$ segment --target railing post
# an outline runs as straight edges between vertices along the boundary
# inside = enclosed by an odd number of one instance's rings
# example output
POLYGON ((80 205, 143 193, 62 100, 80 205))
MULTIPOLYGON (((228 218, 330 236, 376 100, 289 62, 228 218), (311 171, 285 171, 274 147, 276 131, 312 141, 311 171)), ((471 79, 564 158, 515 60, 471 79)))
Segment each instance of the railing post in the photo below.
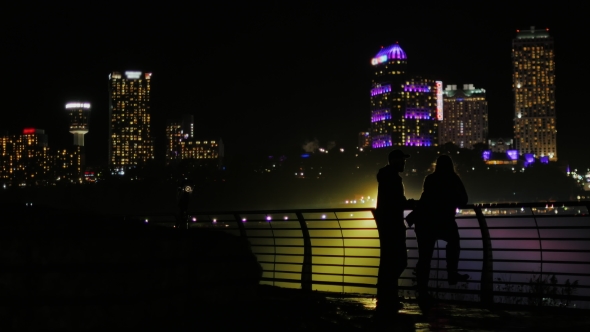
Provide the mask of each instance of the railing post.
POLYGON ((240 236, 243 238, 247 238, 245 227, 241 220, 239 215, 238 214, 234 214, 234 217, 238 225, 238 227, 240 231, 240 236))
POLYGON ((301 287, 303 291, 307 291, 311 292, 312 288, 312 250, 311 241, 308 228, 307 227, 306 222, 301 212, 296 212, 297 217, 299 221, 302 233, 304 245, 304 252, 302 268, 301 277, 301 287))
POLYGON ((493 304, 493 263, 491 239, 486 219, 481 210, 481 206, 474 206, 475 211, 480 229, 482 238, 482 244, 483 256, 481 278, 481 285, 480 294, 481 302, 486 305, 490 305, 493 304))

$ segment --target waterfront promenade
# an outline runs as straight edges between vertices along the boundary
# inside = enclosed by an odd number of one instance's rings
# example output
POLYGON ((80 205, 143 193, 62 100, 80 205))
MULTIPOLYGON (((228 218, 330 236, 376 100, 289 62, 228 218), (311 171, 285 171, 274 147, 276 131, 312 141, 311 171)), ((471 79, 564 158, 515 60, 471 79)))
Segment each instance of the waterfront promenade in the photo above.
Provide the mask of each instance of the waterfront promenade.
MULTIPOLYGON (((375 270, 379 255, 371 211, 363 209, 228 212, 191 215, 189 230, 172 229, 173 216, 110 216, 69 213, 36 206, 6 217, 1 224, 0 249, 0 330, 104 330, 116 326, 130 330, 180 331, 207 328, 219 330, 255 329, 264 331, 375 330, 418 331, 486 331, 589 330, 588 263, 590 230, 587 208, 570 203, 557 206, 514 206, 487 208, 476 206, 461 213, 460 222, 465 242, 463 266, 474 278, 464 287, 448 288, 444 282, 435 288, 441 301, 428 315, 423 315, 413 298, 412 276, 410 268, 402 280, 405 309, 380 321, 373 319, 375 270), (538 289, 547 279, 531 279, 529 266, 541 268, 545 276, 555 276, 555 284, 538 289), (544 307, 535 307, 537 299, 547 300, 544 307), (489 242, 482 234, 488 224, 489 242), (498 279, 512 272, 512 279, 498 279)), ((415 247, 409 235, 411 258, 415 247)))
POLYGON ((409 299, 404 302, 405 308, 397 315, 392 313, 391 318, 381 322, 372 318, 375 301, 372 297, 356 296, 343 296, 326 293, 305 293, 300 290, 261 286, 258 296, 251 304, 247 305, 236 320, 224 320, 220 327, 245 326, 267 330, 308 331, 332 330, 337 331, 379 331, 383 330, 408 331, 581 331, 590 329, 590 316, 587 310, 550 307, 536 308, 520 306, 505 306, 497 305, 492 308, 483 308, 474 303, 442 302, 426 316, 422 315, 415 300, 409 299))
POLYGON ((366 296, 348 296, 319 292, 306 293, 300 290, 288 289, 266 286, 261 286, 257 297, 231 322, 224 320, 220 327, 247 326, 263 330, 316 331, 329 329, 339 331, 379 331, 383 330, 408 331, 557 331, 575 331, 588 330, 590 326, 590 317, 587 310, 550 307, 532 308, 534 307, 497 305, 489 308, 483 308, 474 303, 442 302, 427 315, 423 315, 414 299, 408 299, 404 302, 405 308, 397 315, 392 313, 391 317, 383 321, 373 319, 374 299, 366 296))

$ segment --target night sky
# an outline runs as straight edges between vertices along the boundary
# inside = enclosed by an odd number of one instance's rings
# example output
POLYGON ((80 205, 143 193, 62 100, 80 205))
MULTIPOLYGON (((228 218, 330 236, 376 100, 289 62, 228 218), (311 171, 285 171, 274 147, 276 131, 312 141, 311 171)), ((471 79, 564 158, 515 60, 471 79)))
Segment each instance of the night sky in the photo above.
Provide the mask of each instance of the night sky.
POLYGON ((517 29, 548 28, 556 42, 558 156, 577 167, 590 166, 587 96, 588 62, 583 50, 587 37, 581 8, 558 6, 544 8, 542 3, 525 2, 505 7, 477 7, 475 2, 458 5, 448 2, 433 5, 415 2, 405 5, 398 1, 356 2, 352 4, 330 1, 320 5, 312 2, 226 2, 217 4, 178 6, 161 4, 153 7, 108 4, 65 6, 53 3, 44 7, 4 7, 0 25, 2 29, 0 60, 3 68, 2 110, 0 132, 20 132, 25 126, 46 129, 51 147, 60 148, 72 145, 64 106, 67 101, 80 100, 92 102, 90 132, 86 136, 88 164, 104 164, 107 159, 108 105, 108 73, 112 71, 140 70, 152 72, 153 134, 161 144, 164 140, 164 121, 187 113, 194 114, 198 138, 223 138, 228 156, 257 151, 277 151, 296 148, 316 137, 323 146, 331 140, 344 147, 355 147, 358 132, 370 127, 369 96, 371 73, 370 59, 384 46, 398 42, 408 55, 409 72, 456 85, 471 83, 487 90, 491 137, 512 137, 513 99, 511 84, 511 44, 517 29))

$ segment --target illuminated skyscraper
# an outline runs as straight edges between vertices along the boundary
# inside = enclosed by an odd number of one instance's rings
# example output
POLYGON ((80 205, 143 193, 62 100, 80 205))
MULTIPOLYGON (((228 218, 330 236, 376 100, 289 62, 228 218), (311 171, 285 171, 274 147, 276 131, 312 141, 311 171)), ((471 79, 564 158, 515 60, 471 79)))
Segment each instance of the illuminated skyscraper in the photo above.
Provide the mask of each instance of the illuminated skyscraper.
POLYGON ((70 124, 70 131, 74 136, 74 146, 84 146, 84 135, 89 132, 88 124, 88 120, 91 108, 90 103, 82 102, 71 102, 64 105, 69 114, 70 124))
POLYGON ((444 144, 450 142, 462 148, 466 148, 471 149, 475 143, 486 143, 488 134, 488 106, 484 89, 475 89, 472 84, 464 84, 463 90, 457 89, 457 85, 447 85, 444 94, 444 120, 440 123, 439 130, 440 136, 439 143, 444 144))
POLYGON ((555 67, 553 39, 546 30, 536 30, 534 26, 530 30, 519 30, 516 37, 513 41, 512 53, 513 71, 513 89, 515 97, 515 115, 514 124, 515 146, 521 156, 527 154, 532 154, 537 158, 549 157, 551 161, 557 161, 556 134, 555 89, 555 67))
POLYGON ((201 164, 211 161, 217 169, 222 167, 224 152, 224 145, 221 139, 207 140, 203 140, 195 138, 194 131, 194 117, 185 113, 181 121, 175 120, 169 120, 166 129, 166 133, 168 141, 167 146, 167 162, 179 161, 185 159, 192 159, 201 164))
POLYGON ((32 128, 25 128, 21 134, 17 135, 7 135, 0 138, 0 182, 7 183, 11 183, 16 186, 39 184, 45 183, 51 170, 51 165, 49 148, 47 144, 48 140, 44 130, 32 128))
POLYGON ((168 120, 166 128, 166 136, 168 140, 167 144, 166 159, 170 161, 174 160, 178 160, 182 159, 181 143, 183 140, 187 140, 194 137, 194 118, 192 115, 184 114, 182 120, 183 121, 173 120, 168 120))
POLYGON ((373 148, 379 148, 395 146, 438 146, 438 121, 442 120, 442 82, 418 77, 411 78, 406 75, 407 56, 398 44, 381 49, 371 61, 374 72, 371 91, 371 144, 373 148))
POLYGON ((151 136, 150 117, 151 73, 145 73, 137 71, 128 71, 123 74, 113 71, 109 76, 109 117, 110 121, 109 132, 109 165, 118 172, 129 168, 144 164, 154 158, 154 144, 151 136))

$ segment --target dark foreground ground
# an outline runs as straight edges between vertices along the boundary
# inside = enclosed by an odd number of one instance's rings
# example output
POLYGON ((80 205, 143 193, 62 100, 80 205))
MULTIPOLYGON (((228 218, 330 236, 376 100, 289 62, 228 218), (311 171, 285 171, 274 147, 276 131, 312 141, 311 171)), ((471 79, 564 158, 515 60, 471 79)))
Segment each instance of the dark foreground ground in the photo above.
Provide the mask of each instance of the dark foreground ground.
POLYGON ((399 331, 532 331, 541 330, 564 331, 590 330, 590 311, 577 309, 563 309, 554 307, 540 308, 511 307, 481 308, 477 304, 463 303, 441 303, 427 315, 423 315, 415 301, 409 299, 405 304, 405 308, 397 315, 393 314, 383 321, 378 321, 372 317, 375 304, 375 300, 369 297, 340 296, 329 293, 304 293, 299 290, 286 289, 267 286, 260 286, 257 298, 245 306, 244 310, 234 318, 224 317, 221 311, 219 328, 244 327, 267 330, 320 331, 392 330, 399 331))
POLYGON ((109 331, 113 330, 136 331, 378 331, 531 331, 542 330, 565 331, 590 331, 590 310, 570 309, 552 307, 538 308, 496 306, 492 308, 479 308, 476 303, 441 303, 424 316, 414 301, 406 301, 404 310, 377 322, 373 317, 374 298, 314 292, 258 285, 262 271, 248 244, 243 238, 219 231, 198 229, 181 230, 146 223, 142 220, 109 218, 99 215, 70 213, 39 207, 22 209, 0 204, 3 214, 0 220, 0 331, 109 331))

